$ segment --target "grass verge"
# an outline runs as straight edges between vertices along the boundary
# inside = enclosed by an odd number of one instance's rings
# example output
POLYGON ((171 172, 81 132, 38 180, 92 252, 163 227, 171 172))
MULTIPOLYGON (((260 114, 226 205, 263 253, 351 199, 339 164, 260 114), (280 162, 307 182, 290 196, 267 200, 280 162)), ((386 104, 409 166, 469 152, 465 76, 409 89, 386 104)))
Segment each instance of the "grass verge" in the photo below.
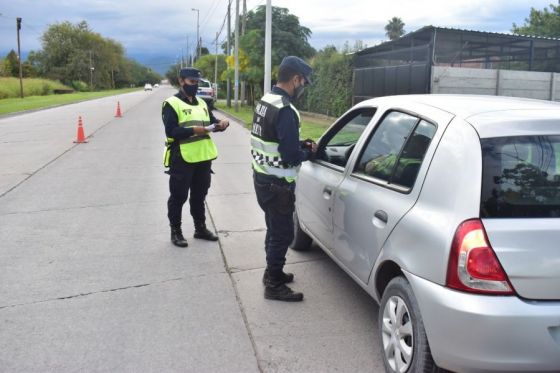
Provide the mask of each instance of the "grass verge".
MULTIPOLYGON (((302 121, 301 126, 300 138, 305 139, 309 138, 317 141, 331 124, 334 121, 325 119, 313 117, 308 115, 302 114, 301 117, 302 121)), ((237 118, 245 124, 246 128, 250 129, 253 117, 253 108, 248 106, 240 106, 237 113, 233 107, 228 108, 224 102, 217 101, 216 108, 229 114, 237 118)))
POLYGON ((67 94, 40 96, 33 96, 21 98, 10 98, 0 100, 0 115, 18 112, 33 109, 46 108, 63 104, 67 104, 85 100, 98 98, 136 91, 142 88, 127 88, 125 89, 111 90, 95 92, 82 92, 67 94))

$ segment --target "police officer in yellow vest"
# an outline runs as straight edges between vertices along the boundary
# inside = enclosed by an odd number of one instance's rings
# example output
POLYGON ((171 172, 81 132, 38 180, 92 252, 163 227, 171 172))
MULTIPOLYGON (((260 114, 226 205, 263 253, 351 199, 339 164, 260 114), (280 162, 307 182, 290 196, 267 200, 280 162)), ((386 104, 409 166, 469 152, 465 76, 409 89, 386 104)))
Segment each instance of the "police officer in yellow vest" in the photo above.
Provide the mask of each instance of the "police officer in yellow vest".
POLYGON ((265 241, 265 246, 267 266, 263 278, 265 289, 264 298, 283 301, 303 301, 303 294, 292 290, 285 284, 293 281, 294 275, 283 271, 287 249, 294 237, 293 224, 293 217, 295 197, 294 193, 296 176, 301 162, 309 160, 316 147, 314 143, 302 143, 299 138, 300 114, 291 102, 300 96, 305 86, 311 83, 310 78, 313 69, 299 57, 289 56, 284 58, 279 68, 277 85, 272 88, 271 92, 264 95, 256 106, 253 119, 251 138, 252 165, 254 172, 254 185, 258 203, 264 212, 267 229, 265 241))
POLYGON ((180 88, 178 93, 164 101, 162 109, 162 117, 167 138, 167 144, 164 156, 164 165, 170 169, 166 172, 170 175, 169 184, 170 196, 168 200, 168 214, 171 230, 171 240, 174 245, 181 247, 188 246, 181 229, 182 208, 188 197, 190 190, 190 212, 193 218, 195 229, 194 237, 212 241, 218 240, 217 236, 207 229, 205 222, 205 197, 210 186, 211 174, 211 161, 217 158, 218 154, 217 149, 209 134, 211 132, 218 132, 223 131, 229 126, 229 122, 224 120, 217 120, 202 99, 197 99, 198 81, 202 78, 199 70, 190 67, 181 69, 179 78, 180 88))

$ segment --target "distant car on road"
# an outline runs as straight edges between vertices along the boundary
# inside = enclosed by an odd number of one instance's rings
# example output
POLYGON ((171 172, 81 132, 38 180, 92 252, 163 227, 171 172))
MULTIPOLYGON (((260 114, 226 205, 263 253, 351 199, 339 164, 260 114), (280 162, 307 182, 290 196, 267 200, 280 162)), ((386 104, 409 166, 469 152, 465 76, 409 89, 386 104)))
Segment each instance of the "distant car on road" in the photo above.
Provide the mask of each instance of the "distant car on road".
POLYGON ((216 100, 215 93, 214 89, 211 82, 205 79, 201 79, 198 83, 198 88, 197 97, 199 97, 203 99, 211 110, 214 108, 214 104, 216 100))
POLYGON ((379 303, 378 331, 385 367, 388 372, 436 372, 438 367, 458 372, 504 371, 560 371, 560 104, 536 100, 487 96, 449 95, 410 95, 378 98, 360 102, 334 123, 320 139, 315 159, 301 165, 296 190, 295 238, 291 248, 305 251, 313 239, 342 268, 379 303))
POLYGON ((153 87, 155 88, 159 88, 159 84, 156 83, 156 85, 155 83, 153 87))
POLYGON ((144 90, 147 91, 152 91, 153 89, 152 85, 147 83, 146 85, 145 83, 144 90))

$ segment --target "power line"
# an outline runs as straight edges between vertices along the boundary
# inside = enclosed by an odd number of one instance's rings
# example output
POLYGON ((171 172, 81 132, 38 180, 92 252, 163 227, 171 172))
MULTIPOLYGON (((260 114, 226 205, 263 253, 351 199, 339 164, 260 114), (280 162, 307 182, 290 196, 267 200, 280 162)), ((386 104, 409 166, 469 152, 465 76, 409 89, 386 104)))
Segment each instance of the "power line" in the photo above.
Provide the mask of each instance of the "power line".
MULTIPOLYGON (((220 28, 220 31, 218 31, 218 36, 220 35, 225 25, 225 24, 227 17, 227 10, 223 20, 222 24, 220 28)), ((209 44, 214 44, 216 40, 216 38, 212 38, 215 40, 211 43, 209 44)), ((231 5, 231 0, 229 0, 229 1, 231 5)), ((218 4, 217 2, 214 4, 218 4)))
POLYGON ((206 30, 207 26, 206 21, 213 15, 217 8, 217 6, 221 0, 215 0, 213 4, 211 6, 209 11, 204 19, 202 23, 201 36, 206 30))
POLYGON ((214 0, 214 1, 210 7, 209 9, 210 9, 204 18, 202 22, 204 24, 206 24, 206 22, 209 18, 212 13, 213 15, 213 12, 217 9, 215 9, 218 4, 218 2, 221 0, 214 0))
MULTIPOLYGON (((226 12, 226 13, 223 20, 222 24, 219 31, 218 31, 217 35, 215 39, 215 42, 217 42, 217 40, 221 34, 223 30, 228 16, 228 12, 226 12)), ((231 5, 232 0, 229 0, 229 4, 228 7, 232 6, 231 5)), ((223 44, 224 41, 223 40, 221 44, 223 44)))

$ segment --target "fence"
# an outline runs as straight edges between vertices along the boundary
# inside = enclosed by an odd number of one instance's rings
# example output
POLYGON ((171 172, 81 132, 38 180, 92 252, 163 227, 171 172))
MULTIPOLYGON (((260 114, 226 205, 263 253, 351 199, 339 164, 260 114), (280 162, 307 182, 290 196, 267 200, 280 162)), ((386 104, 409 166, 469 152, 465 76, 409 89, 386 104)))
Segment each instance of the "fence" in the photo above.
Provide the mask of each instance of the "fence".
POLYGON ((560 101, 560 73, 502 70, 496 70, 469 68, 464 68, 432 66, 431 93, 472 94, 494 95, 520 97, 556 101, 560 101))

